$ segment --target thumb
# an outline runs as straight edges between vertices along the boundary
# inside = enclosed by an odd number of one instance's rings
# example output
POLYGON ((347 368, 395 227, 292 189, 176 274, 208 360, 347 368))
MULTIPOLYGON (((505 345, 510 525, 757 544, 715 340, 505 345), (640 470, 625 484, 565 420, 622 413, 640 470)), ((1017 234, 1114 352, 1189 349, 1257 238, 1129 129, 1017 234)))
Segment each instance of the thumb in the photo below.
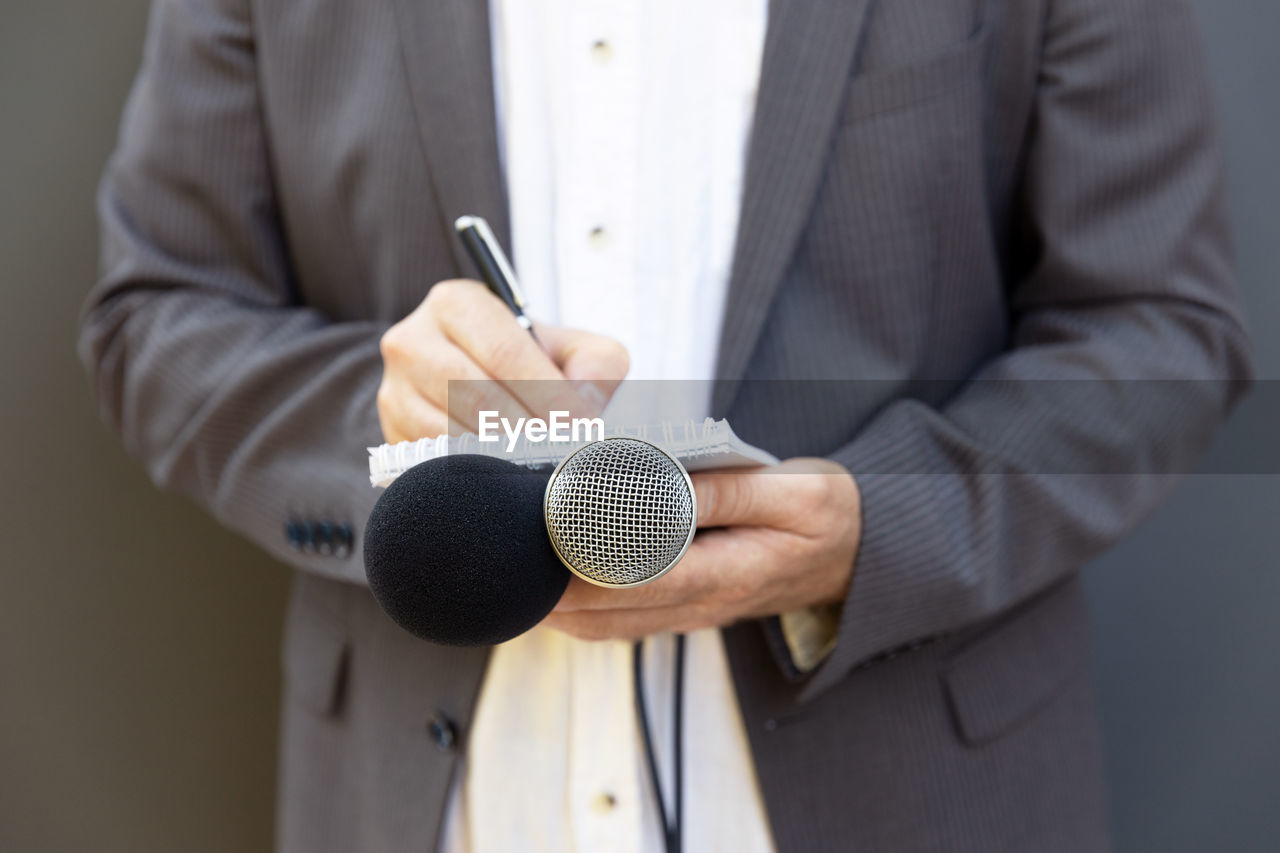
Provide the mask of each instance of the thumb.
POLYGON ((756 469, 729 469, 725 470, 695 473, 691 476, 696 496, 698 513, 697 524, 699 528, 708 528, 747 525, 766 525, 773 515, 774 508, 763 493, 764 482, 756 469))
POLYGON ((698 504, 698 528, 747 526, 778 528, 800 533, 823 517, 823 511, 834 508, 861 518, 860 497, 856 481, 848 470, 835 461, 819 458, 791 458, 775 466, 713 470, 690 474, 698 504))
POLYGON ((612 338, 576 329, 537 324, 535 332, 555 364, 576 387, 582 397, 597 404, 601 412, 629 370, 629 356, 624 346, 612 338))

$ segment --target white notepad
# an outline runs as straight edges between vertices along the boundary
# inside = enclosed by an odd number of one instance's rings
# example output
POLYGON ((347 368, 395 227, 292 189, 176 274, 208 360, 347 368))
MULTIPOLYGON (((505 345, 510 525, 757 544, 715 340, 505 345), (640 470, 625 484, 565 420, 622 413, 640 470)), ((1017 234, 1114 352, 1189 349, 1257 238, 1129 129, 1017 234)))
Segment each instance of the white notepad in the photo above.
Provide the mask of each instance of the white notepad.
MULTIPOLYGON (((568 455, 589 442, 531 442, 522 436, 512 451, 508 452, 505 440, 481 443, 474 433, 458 436, 442 436, 368 448, 371 485, 384 488, 410 468, 422 462, 451 454, 481 454, 503 459, 532 468, 555 465, 568 455)), ((667 423, 629 428, 616 426, 608 435, 640 438, 656 444, 678 458, 690 472, 721 468, 752 467, 778 464, 778 459, 771 454, 745 442, 735 434, 727 420, 708 418, 700 424, 692 421, 674 425, 667 423)))

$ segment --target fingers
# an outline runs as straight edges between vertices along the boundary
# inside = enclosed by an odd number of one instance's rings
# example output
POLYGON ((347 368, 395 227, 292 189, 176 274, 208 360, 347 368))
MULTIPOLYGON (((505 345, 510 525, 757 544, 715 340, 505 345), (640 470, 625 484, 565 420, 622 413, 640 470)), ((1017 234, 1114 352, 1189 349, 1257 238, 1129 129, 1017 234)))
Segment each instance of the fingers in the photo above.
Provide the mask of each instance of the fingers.
POLYGON ((455 434, 477 428, 478 412, 484 409, 500 411, 517 417, 529 414, 503 385, 494 381, 462 351, 439 335, 411 335, 404 332, 394 335, 390 332, 383 338, 384 377, 378 393, 379 411, 385 433, 405 436, 401 441, 444 434, 453 424, 455 434))
POLYGON ((598 586, 587 582, 576 576, 572 577, 564 593, 554 609, 555 612, 572 612, 594 610, 613 610, 660 607, 687 600, 694 592, 686 578, 680 578, 678 566, 662 578, 643 586, 618 589, 598 586))
POLYGON ((510 310, 480 282, 466 280, 451 280, 438 283, 430 290, 424 302, 425 309, 438 323, 445 336, 463 351, 490 376, 503 380, 559 380, 565 378, 549 356, 527 332, 519 326, 510 310))
POLYGON ((507 386, 493 379, 463 351, 450 343, 444 342, 434 346, 430 352, 407 366, 407 374, 418 393, 439 408, 447 412, 450 420, 463 426, 463 431, 477 431, 480 411, 496 411, 509 418, 530 416, 528 408, 511 393, 507 386))
POLYGON ((596 335, 548 326, 538 329, 549 341, 546 349, 518 324, 506 306, 478 281, 452 280, 437 283, 416 310, 385 333, 381 343, 384 373, 376 401, 387 441, 415 439, 447 432, 478 431, 480 411, 491 411, 512 420, 525 417, 549 418, 552 411, 564 411, 575 417, 599 415, 628 368, 625 350, 618 343, 596 335))
POLYGON ((397 393, 393 387, 384 385, 377 393, 377 406, 385 442, 392 443, 415 440, 425 437, 434 437, 448 433, 457 425, 451 424, 447 414, 416 394, 410 393, 397 393))
POLYGON ((642 636, 664 630, 686 631, 760 615, 840 600, 846 595, 860 536, 860 500, 856 482, 844 466, 823 459, 796 459, 771 469, 694 475, 702 526, 680 563, 660 579, 641 587, 617 589, 599 587, 574 578, 546 623, 584 639, 642 636))
MULTIPOLYGON (((519 409, 488 407, 505 417, 536 416, 547 418, 552 410, 560 410, 578 416, 599 414, 595 401, 580 395, 574 385, 565 382, 566 375, 541 343, 518 324, 507 306, 479 282, 459 280, 438 283, 429 293, 427 300, 429 310, 450 342, 463 352, 480 370, 484 378, 504 385, 508 394, 520 403, 519 409)), ((464 403, 488 392, 473 389, 464 392, 464 403)), ((477 409, 460 421, 478 421, 477 409)), ((449 409, 457 417, 457 406, 449 409)))
POLYGON ((623 639, 634 640, 666 631, 688 633, 722 624, 725 617, 718 613, 698 605, 685 605, 672 608, 653 608, 633 610, 615 610, 605 613, 586 611, 565 613, 553 611, 541 624, 583 640, 594 641, 623 639))
POLYGON ((583 396, 596 396, 601 410, 629 371, 629 356, 625 348, 616 340, 576 329, 538 325, 536 331, 543 345, 566 377, 577 385, 583 396))
POLYGON ((723 531, 699 533, 680 562, 662 578, 642 586, 620 589, 597 586, 574 576, 555 608, 555 612, 566 612, 658 608, 680 605, 703 598, 714 592, 730 598, 747 591, 740 588, 751 575, 751 554, 744 553, 741 542, 723 531))
POLYGON ((763 473, 763 469, 736 469, 691 474, 697 500, 698 526, 704 528, 739 526, 767 526, 791 512, 784 504, 788 488, 787 477, 763 473))
POLYGON ((691 474, 698 503, 698 527, 703 528, 748 526, 776 527, 803 534, 816 519, 824 518, 832 508, 829 502, 852 477, 841 465, 824 459, 796 458, 774 467, 723 470, 691 474))

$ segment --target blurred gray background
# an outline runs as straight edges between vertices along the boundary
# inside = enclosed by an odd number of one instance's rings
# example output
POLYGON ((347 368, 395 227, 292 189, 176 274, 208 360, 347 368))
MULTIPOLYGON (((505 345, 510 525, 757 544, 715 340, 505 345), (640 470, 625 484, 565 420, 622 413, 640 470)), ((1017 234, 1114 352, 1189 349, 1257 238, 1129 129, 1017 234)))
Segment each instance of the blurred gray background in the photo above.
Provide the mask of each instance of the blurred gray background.
MULTIPOLYGON (((97 420, 73 348, 78 307, 96 272, 95 183, 112 145, 122 101, 139 59, 147 0, 2 2, 0 14, 0 267, 5 309, 0 314, 0 567, 0 851, 254 851, 270 847, 274 775, 279 629, 288 573, 183 502, 157 494, 97 420)), ((1196 475, 1155 519, 1088 572, 1094 617, 1096 673, 1107 747, 1114 830, 1119 851, 1280 850, 1280 476, 1196 475)), ((1280 96, 1280 57, 1271 44, 1280 27, 1280 5, 1273 0, 1197 0, 1228 141, 1240 274, 1262 376, 1280 379, 1280 96)), ((1239 441, 1247 413, 1219 438, 1219 451, 1239 441)))

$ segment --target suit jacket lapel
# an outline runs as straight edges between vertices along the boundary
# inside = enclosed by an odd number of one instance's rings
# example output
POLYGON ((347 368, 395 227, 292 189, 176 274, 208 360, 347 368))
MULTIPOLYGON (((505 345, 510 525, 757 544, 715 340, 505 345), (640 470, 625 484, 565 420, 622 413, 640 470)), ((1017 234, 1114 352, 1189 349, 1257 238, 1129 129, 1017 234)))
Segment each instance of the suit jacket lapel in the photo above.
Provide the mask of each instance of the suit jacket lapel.
MULTIPOLYGON (((505 186, 501 173, 496 124, 488 8, 485 0, 391 0, 395 7, 402 54, 432 184, 450 228, 455 217, 468 213, 485 216, 503 247, 511 247, 505 186)), ((459 269, 475 271, 458 240, 451 241, 459 269)))
POLYGON ((822 172, 870 0, 773 0, 763 53, 761 75, 745 173, 741 213, 717 360, 717 382, 713 397, 713 413, 725 416, 764 324, 772 300, 809 213, 822 172))

